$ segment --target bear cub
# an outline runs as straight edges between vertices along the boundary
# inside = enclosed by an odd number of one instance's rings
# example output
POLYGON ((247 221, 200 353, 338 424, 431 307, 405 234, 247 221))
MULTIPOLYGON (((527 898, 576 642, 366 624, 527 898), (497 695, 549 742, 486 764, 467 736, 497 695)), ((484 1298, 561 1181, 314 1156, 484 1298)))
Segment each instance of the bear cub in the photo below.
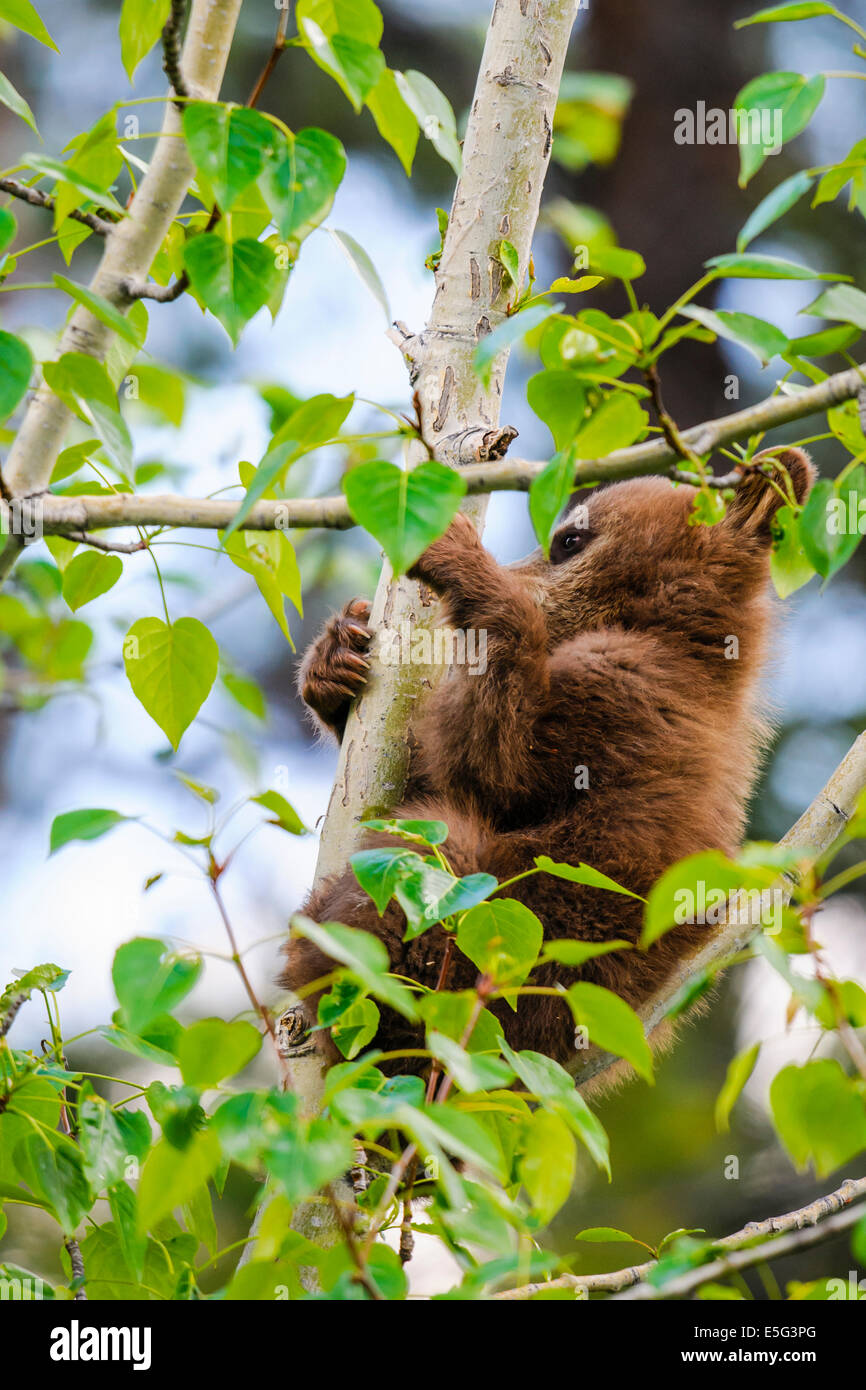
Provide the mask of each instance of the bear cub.
MULTIPOLYGON (((791 449, 761 456, 747 471, 723 520, 712 526, 689 524, 695 490, 655 476, 617 483, 577 497, 553 534, 549 559, 539 549, 517 565, 498 565, 461 513, 410 572, 442 599, 441 620, 450 627, 486 631, 487 669, 454 666, 424 702, 416 725, 409 783, 396 817, 444 820, 450 829, 444 851, 457 874, 485 871, 504 881, 532 867, 537 854, 565 863, 585 862, 641 896, 679 858, 713 847, 733 854, 745 833, 746 809, 768 733, 759 680, 773 642, 775 605, 769 590, 771 522, 788 482, 802 504, 815 472, 803 451, 791 449)), ((303 698, 320 723, 340 739, 351 702, 366 682, 369 604, 357 598, 329 622, 302 662, 299 685, 303 698)), ((642 926, 640 901, 539 873, 504 890, 539 916, 547 938, 637 941, 642 926)), ((434 988, 442 965, 446 934, 440 926, 404 943, 405 917, 393 900, 382 917, 347 868, 314 890, 303 911, 318 922, 336 921, 374 933, 388 947, 392 970, 434 988)), ((529 983, 550 986, 585 979, 614 990, 635 1007, 664 983, 676 962, 697 945, 705 926, 676 927, 646 952, 622 951, 595 958, 576 971, 551 962, 535 969, 529 983)), ((514 1011, 500 1000, 492 1005, 513 1048, 533 1048, 564 1064, 574 1053, 574 1025, 567 1004, 548 996, 526 996, 514 1011)), ((287 944, 283 986, 299 990, 334 967, 312 942, 295 938, 287 944)), ((376 1045, 391 1050, 419 1045, 419 1035, 406 1021, 385 1010, 376 1045)), ((455 950, 447 988, 473 989, 478 971, 455 950)), ((370 834, 364 844, 400 845, 392 837, 370 834)), ((304 1008, 315 1025, 317 1001, 309 998, 304 1008)))

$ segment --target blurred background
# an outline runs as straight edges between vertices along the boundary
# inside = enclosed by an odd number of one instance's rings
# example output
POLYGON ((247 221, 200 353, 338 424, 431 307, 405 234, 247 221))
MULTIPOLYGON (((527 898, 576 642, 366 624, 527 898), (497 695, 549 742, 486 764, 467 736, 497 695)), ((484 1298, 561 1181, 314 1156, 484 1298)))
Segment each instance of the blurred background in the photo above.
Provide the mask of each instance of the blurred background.
MULTIPOLYGON (((160 609, 149 557, 129 557, 123 582, 80 615, 95 628, 88 687, 62 684, 50 698, 11 662, 0 695, 0 830, 4 865, 0 975, 50 959, 73 971, 59 1002, 68 1037, 107 1021, 114 1003, 109 972, 115 947, 135 934, 170 936, 211 953, 186 1017, 239 1013, 246 1006, 206 884, 176 850, 150 832, 203 834, 204 809, 169 771, 174 767, 220 790, 220 812, 248 794, 274 787, 315 828, 326 808, 337 753, 314 739, 295 693, 296 660, 249 578, 216 553, 206 532, 171 537, 160 552, 173 616, 191 613, 212 627, 226 668, 257 681, 267 702, 264 720, 216 689, 174 756, 129 689, 120 660, 121 637, 133 619, 160 609), (47 858, 50 822, 59 812, 100 805, 140 818, 93 846, 75 844, 47 858)), ((727 110, 744 82, 769 68, 811 72, 851 67, 849 32, 830 20, 733 30, 756 3, 593 0, 579 15, 567 71, 614 74, 595 127, 581 123, 581 83, 568 84, 535 249, 539 285, 569 271, 571 246, 592 232, 642 252, 650 268, 637 292, 658 313, 699 276, 705 258, 734 249, 737 231, 764 194, 798 168, 840 159, 865 131, 862 83, 834 81, 808 131, 768 162, 746 191, 738 189, 736 148, 674 144, 674 112, 701 102, 727 110)), ((586 1226, 616 1225, 653 1244, 674 1227, 699 1227, 718 1235, 801 1204, 842 1181, 798 1174, 775 1143, 767 1111, 767 1086, 782 1064, 811 1056, 820 1035, 786 1023, 787 990, 763 962, 753 962, 723 982, 711 1011, 686 1028, 651 1089, 636 1083, 597 1104, 611 1135, 615 1184, 599 1183, 586 1160, 573 1197, 548 1236, 555 1249, 574 1253, 574 1233, 586 1226), (726 1136, 714 1132, 713 1105, 731 1055, 759 1038, 766 1046, 726 1136)), ((178 430, 131 401, 126 408, 139 461, 175 467, 179 489, 197 496, 237 482, 236 461, 261 457, 280 388, 301 397, 325 390, 408 409, 406 376, 381 314, 331 238, 319 231, 305 244, 275 325, 264 310, 249 326, 235 355, 221 327, 188 299, 151 309, 147 351, 187 374, 186 408, 178 430)), ((862 727, 866 703, 866 551, 821 593, 816 579, 786 604, 786 624, 767 677, 767 698, 778 711, 778 737, 753 809, 752 836, 775 839, 798 817, 862 727)), ((264 105, 294 128, 320 124, 344 141, 350 165, 329 221, 364 245, 385 282, 392 313, 417 329, 426 319, 434 285, 423 261, 438 244, 435 208, 450 206, 453 174, 422 139, 411 183, 365 113, 357 118, 335 85, 302 54, 288 51, 270 83, 264 105)), ((58 156, 73 133, 88 129, 112 101, 163 92, 163 77, 154 54, 139 67, 132 92, 121 67, 114 0, 42 0, 41 11, 63 58, 8 30, 0 36, 1 66, 32 106, 49 154, 58 156)), ((311 882, 317 844, 265 826, 246 840, 222 886, 256 988, 273 1000, 279 938, 311 882)), ((385 51, 390 67, 424 70, 450 98, 462 132, 489 14, 489 0, 384 0, 385 51)), ((725 380, 736 373, 741 407, 772 391, 780 360, 761 372, 750 357, 723 343, 685 346, 664 360, 665 400, 681 427, 738 408, 725 397, 725 380)), ((375 586, 379 558, 369 537, 352 532, 300 539, 306 616, 289 615, 298 654, 333 608, 375 586)), ((806 199, 759 243, 761 249, 866 280, 864 222, 838 201, 810 214, 806 199)), ((715 306, 750 310, 793 334, 818 327, 796 314, 815 294, 796 282, 727 281, 715 306)), ((822 913, 819 932, 837 976, 866 982, 866 903, 852 891, 822 913)), ((277 16, 271 0, 246 0, 222 95, 244 101, 269 51, 277 16)), ((42 350, 60 325, 64 301, 48 294, 3 294, 2 323, 42 350)), ((502 419, 519 428, 521 457, 548 457, 551 438, 526 405, 525 382, 536 367, 518 353, 509 369, 502 419)), ((524 496, 494 495, 485 540, 502 562, 516 558, 534 545, 524 496)), ((2 1254, 49 1277, 58 1273, 54 1228, 12 1219, 2 1254)), ((845 1240, 777 1264, 779 1282, 848 1274, 852 1261, 845 1240)), ((109 1074, 136 1075, 136 1062, 91 1037, 69 1046, 70 1064, 109 1074)), ((243 1233, 250 1185, 233 1176, 221 1206, 221 1232, 227 1242, 243 1233)), ((0 164, 11 170, 37 137, 2 110, 0 164)), ((616 1267, 642 1258, 638 1247, 582 1246, 577 1271, 616 1267)), ((308 485, 334 491, 345 458, 319 454, 308 485)), ((32 1003, 16 1021, 13 1042, 36 1048, 45 1029, 32 1003)), ((63 269, 55 247, 29 257, 26 279, 40 281, 63 269)), ((46 215, 15 204, 25 242, 49 235, 46 215)), ((833 441, 813 447, 820 470, 832 475, 848 457, 833 441)), ((242 809, 222 834, 224 852, 260 820, 242 809)), ((418 1264, 416 1291, 448 1285, 441 1266, 418 1264)), ((86 243, 75 255, 72 278, 87 281, 97 249, 86 243)), ((131 106, 143 138, 159 124, 158 105, 131 106)), ((374 408, 359 402, 350 420, 359 431, 382 428, 374 408)), ((590 298, 613 315, 626 311, 616 286, 590 298)), ((846 0, 846 12, 866 23, 866 0, 846 0)), ((772 1295, 756 1274, 747 1276, 754 1298, 772 1295)), ((40 546, 28 581, 39 585, 40 546)))

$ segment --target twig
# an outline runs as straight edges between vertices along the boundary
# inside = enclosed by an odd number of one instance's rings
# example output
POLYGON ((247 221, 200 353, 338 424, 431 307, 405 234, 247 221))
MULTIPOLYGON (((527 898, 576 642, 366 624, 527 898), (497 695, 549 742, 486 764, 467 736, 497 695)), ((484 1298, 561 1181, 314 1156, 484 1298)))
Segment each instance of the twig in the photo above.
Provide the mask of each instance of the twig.
POLYGON ((128 280, 123 284, 122 289, 127 299, 131 301, 147 299, 162 303, 170 303, 175 301, 188 289, 190 281, 187 272, 183 271, 179 277, 172 283, 166 286, 161 286, 154 282, 138 282, 134 280, 128 280))
POLYGON ((162 31, 163 61, 163 68, 175 95, 175 104, 182 108, 183 101, 191 96, 184 78, 181 66, 181 30, 186 11, 186 0, 171 0, 171 7, 169 17, 162 31))
MULTIPOLYGON (((63 1243, 69 1257, 73 1277, 73 1281, 85 1280, 85 1268, 82 1254, 78 1241, 73 1237, 66 1237, 63 1243)), ((82 1282, 73 1294, 73 1301, 88 1301, 88 1294, 82 1282)))
POLYGON ((359 1244, 351 1216, 345 1211, 344 1206, 331 1184, 325 1188, 325 1192, 340 1228, 356 1271, 353 1279, 364 1287, 374 1301, 386 1301, 373 1280, 366 1266, 366 1259, 364 1251, 359 1244))
POLYGON ((699 1268, 680 1275, 660 1286, 642 1282, 631 1289, 615 1295, 613 1301, 663 1300, 687 1295, 704 1284, 733 1274, 742 1270, 823 1242, 856 1224, 866 1212, 866 1202, 847 1210, 840 1212, 818 1226, 796 1230, 752 1248, 735 1251, 699 1268))
MULTIPOLYGON (((838 1189, 797 1210, 759 1222, 752 1222, 736 1232, 715 1242, 715 1248, 735 1251, 764 1235, 775 1235, 812 1227, 850 1206, 859 1198, 866 1198, 866 1177, 857 1180, 849 1179, 838 1189)), ((582 1276, 567 1274, 552 1280, 503 1291, 492 1296, 498 1300, 526 1301, 538 1292, 559 1289, 573 1289, 576 1293, 607 1292, 616 1293, 640 1284, 657 1265, 657 1259, 608 1273, 582 1276)), ((714 1276, 706 1274, 706 1266, 698 1272, 702 1275, 700 1283, 714 1276)), ((767 1258, 765 1244, 761 1249, 761 1259, 767 1258)), ((859 1214, 864 1209, 861 1205, 854 1210, 859 1214)))
POLYGON ((248 107, 252 108, 256 107, 266 85, 287 45, 287 32, 289 16, 289 7, 287 2, 280 14, 274 43, 264 67, 255 84, 247 103, 248 107))
POLYGON ((705 466, 700 457, 683 437, 676 423, 665 407, 662 399, 660 379, 656 363, 653 363, 644 369, 644 375, 650 390, 654 408, 665 438, 670 448, 687 463, 691 463, 699 477, 703 477, 705 466))
MULTIPOLYGON (((53 210, 56 199, 34 187, 29 186, 13 178, 0 178, 0 190, 33 206, 53 210)), ((69 214, 70 218, 86 226, 100 236, 107 236, 115 225, 109 214, 103 216, 74 209, 69 214)))
POLYGON ((292 1091, 292 1080, 287 1058, 283 1048, 280 1044, 272 1017, 268 1009, 258 998, 245 968, 232 925, 219 889, 219 876, 222 870, 211 854, 208 880, 230 944, 232 961, 239 973, 246 993, 254 1010, 261 1019, 273 1047, 281 1077, 281 1083, 284 1090, 292 1091))
POLYGON ((137 542, 107 542, 84 532, 78 533, 69 531, 67 538, 103 552, 109 553, 132 554, 148 548, 148 539, 143 539, 137 542))

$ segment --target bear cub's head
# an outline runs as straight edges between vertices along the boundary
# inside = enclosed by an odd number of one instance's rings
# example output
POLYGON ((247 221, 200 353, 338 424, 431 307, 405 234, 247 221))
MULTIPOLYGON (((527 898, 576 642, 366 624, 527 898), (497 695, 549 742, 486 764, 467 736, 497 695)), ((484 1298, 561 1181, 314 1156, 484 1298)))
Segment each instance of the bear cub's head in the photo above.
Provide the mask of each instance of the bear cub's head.
POLYGON ((546 614, 552 640, 558 643, 579 632, 614 625, 630 628, 652 627, 669 621, 680 625, 692 613, 698 623, 755 599, 764 600, 768 584, 773 517, 792 489, 799 505, 806 499, 816 472, 803 450, 791 448, 758 456, 739 485, 723 519, 714 525, 689 524, 696 488, 655 476, 602 486, 590 494, 576 494, 552 537, 549 560, 538 550, 512 568, 530 581, 546 614))

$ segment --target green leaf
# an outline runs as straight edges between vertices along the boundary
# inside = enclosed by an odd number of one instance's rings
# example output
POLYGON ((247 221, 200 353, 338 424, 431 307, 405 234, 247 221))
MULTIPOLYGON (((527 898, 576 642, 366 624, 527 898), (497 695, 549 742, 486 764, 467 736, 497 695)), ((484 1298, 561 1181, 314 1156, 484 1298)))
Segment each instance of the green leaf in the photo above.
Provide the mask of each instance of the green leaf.
POLYGON ((763 74, 747 84, 733 101, 741 123, 740 136, 740 185, 744 187, 763 164, 769 152, 790 141, 808 125, 824 94, 825 78, 820 74, 810 78, 794 72, 775 72, 763 74), (780 113, 779 122, 774 118, 780 113))
POLYGON ((133 692, 176 750, 184 732, 193 720, 210 692, 216 677, 219 656, 217 644, 206 627, 196 619, 189 617, 180 618, 170 626, 157 617, 136 620, 126 635, 123 648, 125 668, 133 692))
MULTIPOLYGON (((457 932, 457 946, 483 973, 488 975, 500 986, 518 986, 522 984, 536 963, 543 942, 543 927, 537 916, 521 903, 510 899, 497 899, 489 902, 483 902, 469 911, 459 924, 457 932)), ((508 1001, 516 1011, 517 997, 508 995, 508 1001)))
POLYGON ((317 128, 304 128, 289 140, 282 160, 269 162, 261 177, 261 187, 281 237, 287 241, 301 241, 321 223, 331 210, 335 195, 345 173, 346 158, 343 146, 332 134, 317 128))
POLYGON ((801 280, 842 279, 851 277, 842 277, 833 272, 819 272, 784 258, 752 253, 732 253, 714 257, 705 262, 706 267, 713 270, 719 278, 746 278, 801 280))
POLYGON ((0 73, 0 102, 18 116, 39 136, 39 132, 33 114, 29 105, 16 89, 11 82, 4 74, 0 73))
POLYGON ((826 1176, 861 1153, 866 1146, 866 1102, 856 1081, 848 1077, 837 1060, 818 1060, 799 1066, 788 1066, 778 1073, 770 1088, 770 1099, 774 1122, 780 1138, 796 1166, 802 1170, 812 1161, 819 1177, 826 1176))
POLYGON ((715 1109, 715 1119, 716 1127, 719 1132, 726 1132, 730 1129, 729 1118, 733 1107, 754 1070, 762 1044, 758 1042, 734 1056, 728 1066, 725 1080, 717 1098, 715 1109))
POLYGON ((577 969, 590 960, 615 951, 632 948, 632 942, 616 939, 611 941, 598 943, 565 939, 546 942, 541 956, 542 961, 552 960, 577 969))
POLYGON ((643 276, 646 272, 646 263, 639 253, 619 247, 604 247, 594 250, 591 256, 591 267, 605 276, 630 281, 643 276))
POLYGON ((33 370, 34 363, 29 347, 19 338, 5 331, 0 331, 0 419, 5 419, 13 412, 27 391, 33 370))
POLYGON ((28 1177, 28 1184, 33 1186, 37 1195, 49 1203, 65 1234, 71 1236, 90 1209, 93 1201, 85 1174, 83 1157, 79 1148, 63 1134, 53 1134, 50 1143, 43 1133, 34 1133, 16 1147, 15 1156, 28 1177))
POLYGON ((367 96, 366 103, 373 117, 380 135, 391 145, 398 157, 407 175, 411 174, 412 165, 419 137, 419 123, 413 111, 407 104, 400 90, 394 72, 386 68, 374 88, 367 96))
POLYGON ((184 247, 184 263, 193 289, 205 305, 222 324, 236 347, 243 328, 269 301, 279 281, 273 250, 249 237, 228 244, 216 232, 194 236, 184 247))
POLYGON ((609 1144, 604 1128, 575 1088, 574 1081, 560 1065, 542 1054, 530 1051, 514 1052, 503 1039, 501 1043, 501 1051, 513 1068, 526 1089, 544 1102, 546 1108, 554 1108, 586 1147, 598 1166, 610 1177, 609 1144))
POLYGON ((436 461, 425 462, 408 471, 382 460, 360 464, 349 471, 343 479, 343 489, 353 518, 381 543, 396 575, 405 573, 431 543, 443 534, 457 510, 467 487, 458 472, 436 461))
POLYGON ((64 569, 62 587, 63 596, 72 611, 76 611, 82 606, 108 591, 117 583, 123 571, 123 563, 119 556, 99 553, 93 550, 87 550, 72 558, 64 569))
POLYGON ((132 476, 132 443, 129 431, 118 409, 116 390, 102 364, 86 353, 64 353, 57 362, 44 362, 43 372, 46 383, 64 402, 93 428, 104 448, 114 468, 127 480, 132 476))
POLYGON ((276 140, 276 127, 258 112, 244 107, 230 106, 217 102, 194 101, 183 104, 183 128, 188 150, 199 175, 206 179, 222 212, 228 212, 240 196, 259 176, 274 153, 276 140))
POLYGON ((861 542, 860 521, 866 512, 866 468, 860 465, 839 484, 826 479, 819 480, 813 488, 799 518, 799 534, 803 549, 809 561, 824 579, 828 579, 848 562, 861 542))
POLYGON ((423 134, 433 145, 437 152, 451 167, 456 175, 460 176, 462 165, 461 151, 457 136, 454 112, 446 97, 426 75, 418 71, 410 70, 404 73, 396 72, 395 78, 401 96, 414 115, 423 134))
POLYGON ((77 810, 59 815, 53 820, 50 835, 50 848, 49 853, 53 854, 68 843, 79 840, 86 841, 99 838, 119 824, 132 819, 113 810, 99 808, 77 810))
POLYGON ((138 64, 153 48, 159 40, 170 11, 170 0, 123 0, 119 26, 122 62, 131 82, 138 64))
POLYGON ((473 352, 473 366, 485 389, 489 388, 494 365, 498 357, 526 334, 536 328, 562 306, 536 304, 506 318, 497 327, 481 339, 473 352))
POLYGON ((773 545, 770 560, 771 579, 780 598, 784 599, 801 587, 813 577, 815 570, 805 553, 800 538, 798 517, 786 503, 775 512, 772 522, 773 545))
POLYGON ((46 46, 58 52, 60 51, 48 32, 37 11, 30 0, 0 0, 0 19, 31 36, 46 46))
POLYGON ((37 172, 53 179, 58 183, 57 196, 60 197, 63 185, 68 185, 70 189, 81 195, 78 199, 73 198, 71 205, 63 215, 65 216, 84 199, 110 210, 119 216, 126 216, 125 210, 112 193, 108 187, 104 187, 89 177, 72 162, 65 163, 53 157, 38 153, 25 153, 21 158, 21 163, 37 172))
POLYGON ((701 324, 719 336, 747 349, 765 366, 774 356, 783 354, 787 349, 788 341, 785 334, 772 324, 748 314, 737 311, 713 311, 697 305, 686 305, 679 310, 682 315, 701 324))
POLYGON ((627 1060, 642 1077, 652 1084, 653 1080, 652 1054, 640 1019, 631 1007, 622 999, 611 991, 589 982, 580 982, 571 986, 567 992, 567 999, 577 1024, 586 1028, 590 1041, 601 1048, 627 1060))
POLYGON ((300 614, 302 607, 300 574, 294 549, 286 531, 274 530, 261 532, 246 530, 237 532, 226 540, 225 533, 220 534, 221 543, 232 562, 239 568, 252 576, 276 621, 293 650, 294 646, 285 612, 284 597, 288 596, 300 614))
POLYGON ((298 913, 292 920, 293 929, 316 944, 327 955, 350 970, 371 993, 410 1020, 418 1017, 410 991, 386 974, 389 968, 388 952, 383 943, 368 933, 336 923, 317 924, 298 913))
POLYGON ((188 994, 201 974, 202 960, 196 955, 182 955, 173 951, 164 940, 153 938, 137 937, 117 948, 112 969, 112 978, 116 994, 123 1013, 122 1025, 134 1033, 141 1033, 153 1020, 175 1008, 188 994))
POLYGON ((854 325, 862 330, 866 330, 866 293, 852 286, 839 284, 824 292, 811 304, 799 312, 824 317, 833 320, 837 320, 854 325))
POLYGON ((238 705, 257 719, 263 721, 267 715, 267 708, 264 694, 259 685, 251 678, 236 671, 226 671, 221 674, 222 684, 238 705))
POLYGON ((393 834, 411 841, 420 842, 431 847, 445 843, 448 837, 448 828, 445 822, 436 820, 397 820, 371 819, 362 821, 361 825, 368 830, 393 834))
POLYGON ((77 1137, 83 1153, 85 1173, 89 1184, 94 1193, 102 1192, 122 1179, 129 1150, 125 1136, 108 1102, 101 1097, 91 1094, 82 1096, 77 1111, 77 1137))
POLYGON ((854 326, 840 325, 798 338, 789 340, 786 356, 786 361, 795 356, 818 357, 844 351, 860 338, 862 330, 854 326))
POLYGON ((633 395, 620 392, 608 396, 582 427, 574 440, 573 447, 575 456, 582 459, 601 458, 615 450, 629 446, 644 432, 649 420, 648 415, 633 395))
POLYGON ((379 1029, 380 1011, 372 999, 362 998, 352 1003, 348 1008, 342 1011, 338 1022, 331 1027, 331 1038, 345 1057, 350 1060, 356 1057, 375 1037, 379 1029))
POLYGON ((289 416, 274 436, 266 453, 256 468, 237 513, 223 534, 223 544, 238 528, 256 502, 266 495, 277 480, 297 458, 329 441, 337 436, 354 403, 354 395, 336 397, 329 393, 322 393, 300 404, 289 416))
POLYGON ((575 1238, 576 1240, 591 1243, 629 1243, 642 1245, 644 1242, 639 1241, 626 1232, 613 1227, 594 1227, 585 1229, 578 1233, 575 1238))
POLYGON ((228 1023, 216 1018, 208 1018, 193 1024, 184 1031, 179 1043, 177 1055, 183 1080, 189 1085, 205 1090, 215 1087, 226 1078, 234 1076, 244 1068, 260 1050, 262 1038, 258 1030, 248 1022, 241 1020, 228 1023))
POLYGON ((289 833, 295 835, 303 835, 309 833, 307 828, 297 813, 287 800, 275 791, 268 791, 249 799, 254 803, 262 806, 271 813, 274 818, 269 823, 277 825, 289 833))
POLYGON ((332 237, 345 255, 353 269, 381 307, 387 322, 391 323, 391 313, 386 291, 377 271, 366 251, 354 238, 344 231, 328 228, 332 237))
POLYGON ((777 221, 801 199, 814 183, 814 175, 801 171, 784 180, 761 201, 749 216, 737 239, 737 250, 742 253, 750 243, 777 221))
POLYGON ((665 872, 652 888, 647 900, 640 946, 645 949, 675 926, 698 923, 713 926, 725 921, 731 894, 741 890, 763 889, 772 886, 778 872, 775 868, 746 867, 729 860, 721 851, 713 850, 691 855, 678 862, 665 872))
POLYGON ((470 1093, 508 1087, 514 1079, 514 1070, 498 1057, 469 1052, 458 1043, 436 1030, 430 1030, 427 1037, 427 1044, 432 1054, 445 1068, 460 1090, 470 1093))
POLYGON ((547 855, 535 857, 535 865, 544 872, 556 877, 572 882, 619 893, 642 900, 639 895, 617 883, 606 875, 585 864, 575 866, 552 861, 547 855))
POLYGON ((381 917, 394 894, 398 883, 410 873, 414 872, 424 863, 415 852, 379 848, 359 851, 350 856, 351 867, 360 885, 374 902, 381 917))
POLYGON ((381 13, 371 0, 298 0, 295 17, 299 33, 313 60, 335 80, 358 112, 366 98, 376 86, 385 68, 385 60, 378 47, 382 32, 381 13))
POLYGON ((587 414, 587 388, 573 372, 548 370, 531 377, 527 384, 527 399, 531 408, 548 427, 553 437, 555 450, 563 450, 572 442, 587 414))
POLYGON ((557 1114, 539 1108, 525 1123, 522 1151, 518 1165, 518 1172, 540 1224, 545 1226, 566 1202, 571 1192, 576 1170, 576 1145, 570 1129, 557 1114))
POLYGON ((15 217, 8 208, 4 207, 0 209, 0 252, 5 251, 8 246, 12 243, 17 233, 17 223, 15 217))
POLYGON ((736 21, 734 25, 737 29, 759 23, 796 21, 819 16, 838 16, 839 11, 825 0, 795 0, 791 2, 766 8, 747 18, 736 21))
POLYGON ((143 1167, 138 1190, 138 1208, 139 1230, 143 1233, 171 1214, 174 1209, 190 1201, 209 1178, 213 1176, 221 1160, 221 1152, 217 1136, 209 1129, 196 1133, 185 1148, 179 1149, 163 1139, 152 1150, 143 1167))
POLYGON ((79 285, 60 274, 54 274, 54 283, 74 299, 114 332, 137 348, 141 346, 142 339, 134 324, 105 298, 86 287, 79 285))
POLYGON ((551 534, 556 522, 572 493, 575 464, 574 450, 570 448, 556 453, 540 474, 534 478, 530 487, 529 509, 534 531, 548 557, 551 534))

